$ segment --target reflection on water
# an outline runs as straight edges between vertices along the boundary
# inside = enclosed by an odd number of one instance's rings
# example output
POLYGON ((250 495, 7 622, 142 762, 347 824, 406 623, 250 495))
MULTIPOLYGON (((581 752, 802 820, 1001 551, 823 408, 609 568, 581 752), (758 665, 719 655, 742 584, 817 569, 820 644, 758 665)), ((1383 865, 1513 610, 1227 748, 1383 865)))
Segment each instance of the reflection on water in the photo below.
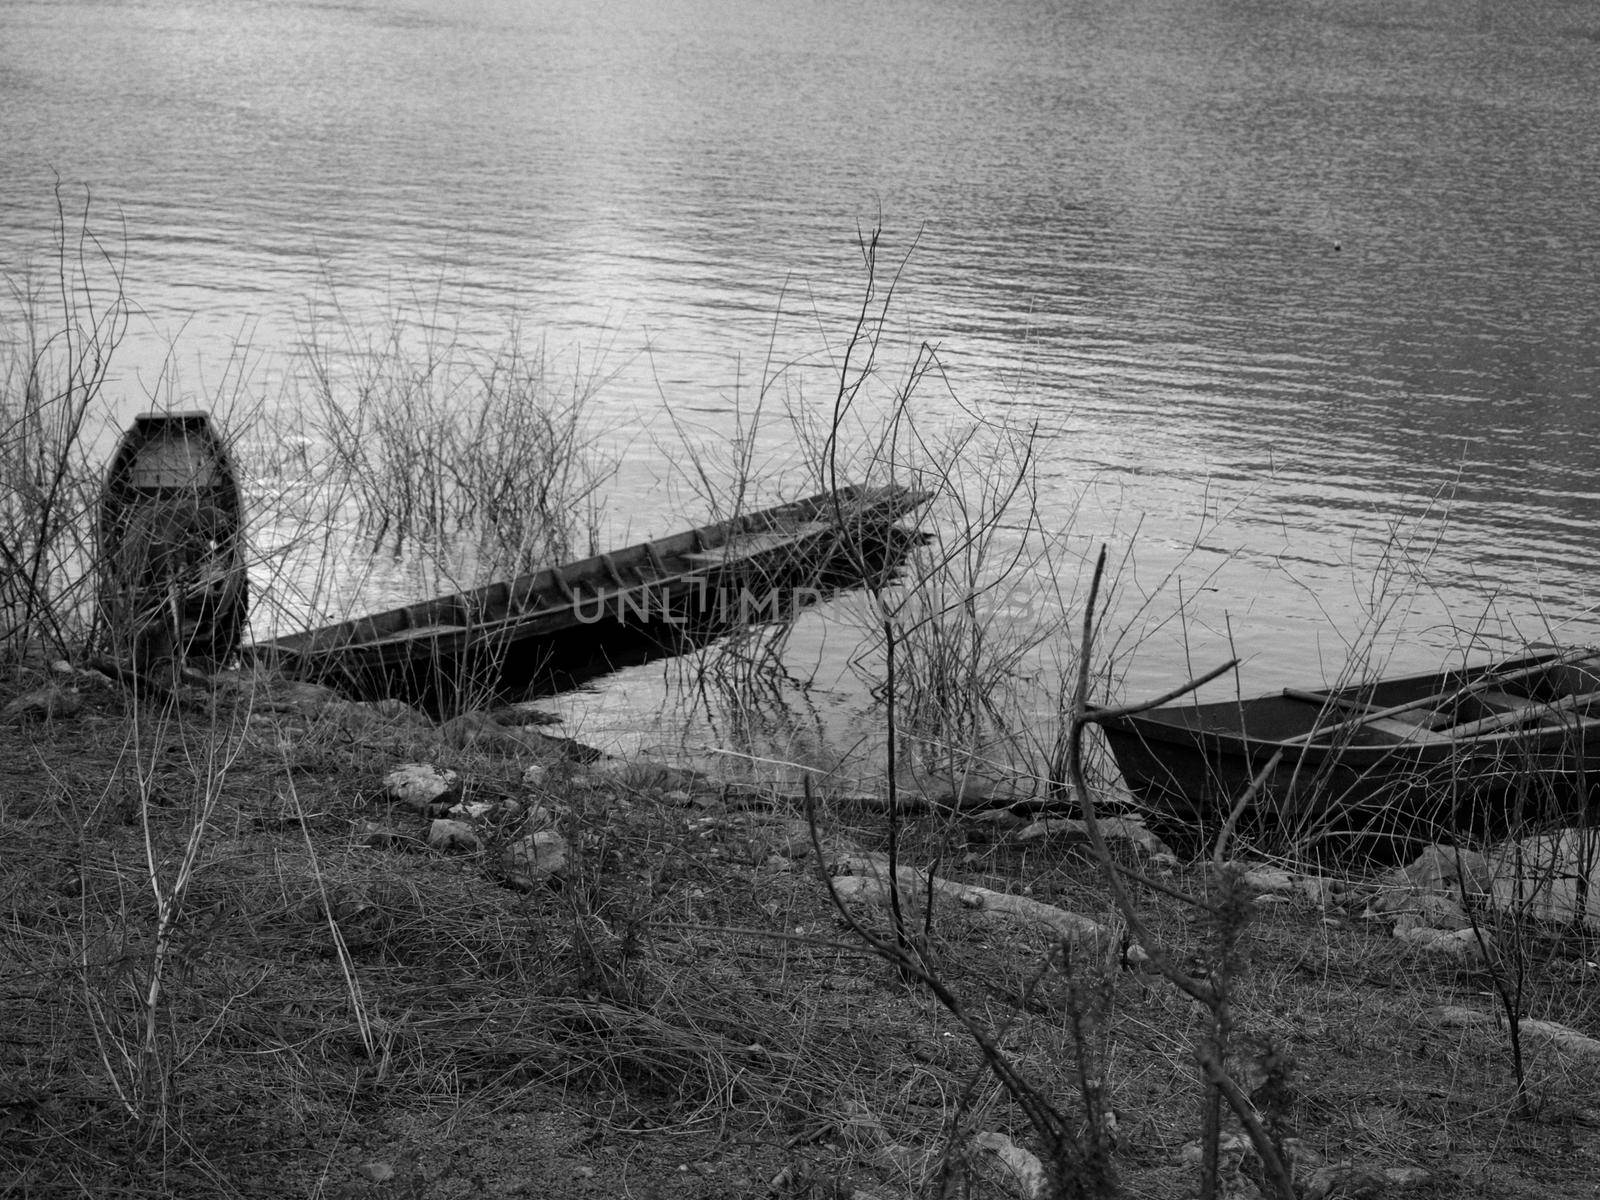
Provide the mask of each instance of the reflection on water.
POLYGON ((126 287, 148 322, 125 349, 121 393, 137 409, 173 337, 182 363, 217 363, 242 332, 262 359, 279 363, 303 332, 307 300, 333 280, 348 311, 378 313, 393 295, 443 288, 467 336, 497 337, 514 309, 560 348, 608 348, 607 412, 626 462, 614 512, 633 537, 683 524, 660 500, 683 446, 663 411, 719 437, 769 360, 791 362, 811 405, 827 395, 817 365, 839 346, 860 291, 855 229, 882 213, 892 253, 912 252, 898 284, 898 332, 938 341, 951 390, 925 390, 931 420, 974 412, 1040 422, 1049 438, 1043 513, 1087 545, 1139 537, 1137 589, 1176 570, 1194 607, 1186 638, 1158 635, 1132 667, 1131 682, 1151 686, 1235 643, 1248 659, 1247 686, 1299 681, 1339 668, 1382 568, 1417 586, 1396 665, 1424 667, 1492 607, 1487 636, 1592 635, 1600 431, 1600 200, 1600 23, 1583 0, 1466 5, 1450 0, 1330 0, 1280 7, 1096 0, 904 0, 858 7, 707 0, 618 4, 362 0, 340 3, 66 0, 0 9, 0 110, 5 112, 0 244, 8 270, 48 244, 51 175, 87 183, 127 235, 126 287))

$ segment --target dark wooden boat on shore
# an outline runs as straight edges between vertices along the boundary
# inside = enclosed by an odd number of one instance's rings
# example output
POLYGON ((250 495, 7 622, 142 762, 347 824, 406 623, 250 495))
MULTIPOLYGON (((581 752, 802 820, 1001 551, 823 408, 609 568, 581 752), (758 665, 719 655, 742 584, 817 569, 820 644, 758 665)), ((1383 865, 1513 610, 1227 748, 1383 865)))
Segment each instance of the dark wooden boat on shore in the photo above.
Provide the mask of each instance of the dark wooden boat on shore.
POLYGON ((870 489, 848 487, 500 582, 248 646, 247 657, 298 678, 321 682, 360 698, 402 697, 436 710, 487 700, 502 701, 563 690, 621 667, 685 652, 745 626, 788 618, 828 595, 891 576, 923 536, 898 524, 926 502, 922 493, 892 485, 870 489))
POLYGON ((1259 776, 1260 788, 1241 814, 1244 824, 1300 841, 1435 838, 1450 831, 1493 831, 1585 810, 1600 781, 1600 648, 1543 649, 1506 661, 1320 690, 1291 689, 1251 699, 1208 703, 1178 703, 1102 722, 1112 752, 1134 796, 1162 823, 1207 838, 1219 830, 1259 776))
POLYGON ((131 662, 141 672, 164 660, 220 665, 237 651, 247 615, 247 575, 243 555, 241 494, 227 446, 204 411, 139 414, 112 455, 102 495, 99 525, 99 595, 102 630, 113 658, 131 662))

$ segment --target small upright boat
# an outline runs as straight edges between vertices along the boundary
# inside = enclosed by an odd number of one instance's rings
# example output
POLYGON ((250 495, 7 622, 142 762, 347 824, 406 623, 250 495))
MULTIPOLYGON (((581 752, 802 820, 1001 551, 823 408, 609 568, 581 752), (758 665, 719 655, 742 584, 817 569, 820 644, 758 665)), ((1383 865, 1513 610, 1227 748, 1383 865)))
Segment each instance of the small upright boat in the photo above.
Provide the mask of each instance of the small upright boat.
POLYGON ((205 411, 138 414, 112 456, 103 490, 98 533, 101 620, 114 657, 130 660, 137 669, 146 670, 162 659, 220 665, 237 651, 247 616, 247 574, 244 560, 242 505, 238 481, 226 445, 205 411))
POLYGON ((847 487, 501 582, 253 644, 246 655, 295 677, 323 683, 360 698, 402 697, 436 710, 563 690, 626 665, 687 651, 746 625, 783 619, 836 591, 888 578, 923 537, 897 523, 927 502, 924 495, 901 485, 847 487))
POLYGON ((1325 689, 1292 688, 1251 699, 1205 703, 1181 702, 1139 713, 1108 718, 1101 723, 1113 755, 1135 797, 1162 823, 1206 837, 1218 830, 1258 777, 1259 788, 1243 815, 1247 824, 1275 829, 1292 840, 1432 839, 1454 831, 1498 830, 1584 811, 1600 781, 1600 648, 1547 649, 1500 662, 1325 689))

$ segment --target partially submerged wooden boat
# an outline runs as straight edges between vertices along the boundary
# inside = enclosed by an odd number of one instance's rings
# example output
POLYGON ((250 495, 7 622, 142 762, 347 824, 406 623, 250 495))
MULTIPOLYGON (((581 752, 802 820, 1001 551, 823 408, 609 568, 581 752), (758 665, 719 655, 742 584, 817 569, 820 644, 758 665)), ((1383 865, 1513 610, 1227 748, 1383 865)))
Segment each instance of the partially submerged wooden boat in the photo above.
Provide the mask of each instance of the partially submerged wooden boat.
POLYGON ((1319 690, 1293 688, 1251 699, 1209 703, 1181 702, 1102 722, 1112 752, 1133 794, 1162 822, 1208 836, 1218 830, 1258 776, 1261 787, 1242 814, 1247 824, 1271 828, 1296 839, 1426 839, 1461 828, 1497 829, 1583 810, 1600 782, 1600 648, 1542 649, 1507 661, 1319 690))
POLYGON ((624 666, 692 649, 745 625, 784 618, 838 590, 885 578, 897 568, 922 536, 897 524, 926 501, 922 493, 892 485, 870 489, 849 487, 478 588, 254 644, 247 656, 299 678, 322 682, 362 698, 403 697, 439 710, 461 703, 555 692, 624 666))
POLYGON ((242 503, 239 484, 225 443, 204 411, 138 414, 111 458, 103 491, 99 524, 99 596, 102 625, 113 657, 130 661, 142 672, 164 659, 218 665, 236 653, 247 616, 247 574, 244 560, 242 503))

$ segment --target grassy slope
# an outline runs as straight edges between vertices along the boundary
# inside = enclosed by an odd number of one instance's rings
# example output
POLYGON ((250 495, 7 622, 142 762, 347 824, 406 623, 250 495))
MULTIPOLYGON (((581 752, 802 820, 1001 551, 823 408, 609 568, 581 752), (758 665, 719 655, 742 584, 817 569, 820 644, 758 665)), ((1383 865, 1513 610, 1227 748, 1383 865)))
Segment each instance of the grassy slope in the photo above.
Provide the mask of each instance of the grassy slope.
MULTIPOLYGON (((190 694, 168 711, 101 684, 71 718, 0 728, 0 1194, 24 1196, 741 1196, 929 1194, 952 1128, 1029 1133, 960 1030, 928 997, 850 944, 829 904, 795 815, 756 794, 737 801, 638 765, 577 775, 557 763, 537 789, 522 784, 523 759, 448 748, 402 723, 350 730, 274 709, 264 696, 190 694), (509 837, 508 801, 545 804, 575 850, 562 886, 515 892, 493 879, 494 846, 476 856, 369 847, 359 832, 374 817, 420 835, 426 823, 382 804, 377 781, 390 765, 421 757, 457 767, 509 837), (160 877, 169 882, 210 787, 197 868, 171 941, 153 1044, 143 1023, 156 926, 145 830, 160 877)), ((1493 1030, 1437 1029, 1426 1011, 1438 1003, 1490 1007, 1484 977, 1416 957, 1379 925, 1299 903, 1263 906, 1246 935, 1253 962, 1239 983, 1239 1031, 1268 1038, 1294 1061, 1286 1127, 1328 1158, 1430 1170, 1424 1197, 1593 1195, 1600 1172, 1600 1108, 1591 1095, 1595 1067, 1534 1047, 1535 1113, 1513 1120, 1506 1044, 1493 1030)), ((1080 1045, 1120 1114, 1116 1166, 1126 1195, 1164 1197, 1191 1192, 1195 1174, 1176 1159, 1197 1128, 1188 1044, 1199 1016, 1158 979, 1121 968, 1119 946, 1080 950, 1029 990, 1046 943, 1036 935, 959 911, 940 914, 932 944, 939 964, 973 1012, 1005 1028, 1003 1046, 1070 1107, 1080 1045)), ((942 829, 911 827, 912 859, 945 837, 944 873, 1112 920, 1090 865, 1073 845, 1011 843, 984 824, 942 829)), ((1600 987, 1570 947, 1542 948, 1528 1011, 1593 1031, 1600 987)), ((1181 953, 1202 953, 1204 924, 1152 892, 1152 919, 1181 953)), ((883 831, 872 815, 827 811, 824 836, 878 848, 883 831)), ((1005 1195, 994 1175, 973 1172, 955 1194, 1005 1195)), ((1171 882, 1198 889, 1200 873, 1181 869, 1171 882)), ((31 681, 0 684, 0 701, 31 681)))

